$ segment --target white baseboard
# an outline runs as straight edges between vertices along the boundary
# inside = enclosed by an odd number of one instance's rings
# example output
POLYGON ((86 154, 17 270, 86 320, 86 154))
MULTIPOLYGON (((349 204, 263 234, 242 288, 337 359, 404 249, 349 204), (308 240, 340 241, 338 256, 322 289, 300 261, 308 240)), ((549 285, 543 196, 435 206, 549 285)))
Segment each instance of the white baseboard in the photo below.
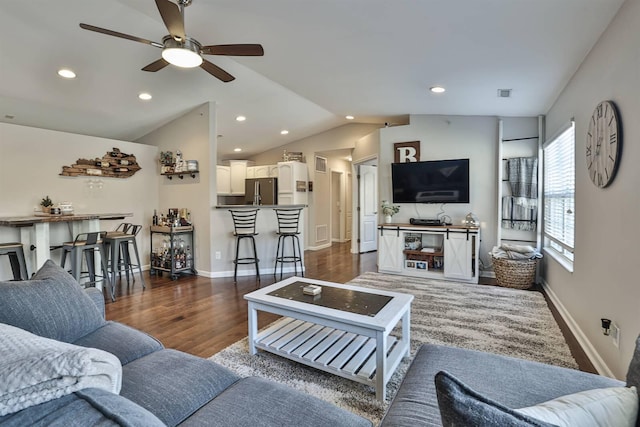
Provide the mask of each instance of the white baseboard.
MULTIPOLYGON (((234 277, 234 271, 230 270, 226 271, 206 272, 198 270, 198 275, 200 276, 212 278, 219 278, 234 277)), ((237 275, 239 277, 251 276, 255 276, 255 269, 250 270, 238 270, 237 275)), ((261 276, 273 275, 274 271, 273 267, 269 268, 262 268, 259 270, 261 276)), ((296 271, 293 266, 283 267, 283 274, 293 273, 296 271)), ((278 267, 277 273, 280 274, 280 270, 278 267)), ((300 272, 300 268, 298 268, 296 272, 300 272)))
POLYGON ((330 242, 327 243, 322 245, 314 246, 310 246, 305 249, 314 251, 324 249, 331 247, 332 243, 330 242))
POLYGON ((543 288, 554 306, 567 325, 598 373, 611 378, 615 378, 615 376, 611 370, 606 364, 591 343, 578 324, 565 307, 544 279, 541 280, 543 288))

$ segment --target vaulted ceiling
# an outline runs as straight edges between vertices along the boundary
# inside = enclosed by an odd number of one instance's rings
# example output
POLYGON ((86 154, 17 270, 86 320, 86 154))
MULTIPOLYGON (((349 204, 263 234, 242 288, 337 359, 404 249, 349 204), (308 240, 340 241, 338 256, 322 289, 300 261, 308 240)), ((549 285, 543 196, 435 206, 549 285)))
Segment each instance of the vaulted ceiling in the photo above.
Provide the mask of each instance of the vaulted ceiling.
POLYGON ((226 84, 199 69, 181 69, 171 66, 152 74, 140 69, 160 57, 159 48, 80 29, 81 22, 159 42, 168 33, 153 0, 27 0, 0 2, 0 121, 117 139, 134 140, 203 103, 216 102, 220 156, 229 158, 234 147, 242 147, 244 157, 347 123, 345 115, 354 115, 357 122, 391 123, 408 114, 531 116, 545 113, 618 10, 624 0, 244 0, 195 0, 185 10, 186 33, 203 44, 260 43, 264 48, 264 57, 206 56, 237 78, 226 84), (78 78, 66 81, 55 74, 62 66, 74 69, 78 78), (428 88, 440 84, 448 90, 443 94, 432 94, 428 88), (498 98, 497 89, 512 89, 510 98, 498 98), (137 99, 141 91, 153 94, 150 102, 137 99), (243 123, 234 120, 239 114, 248 117, 243 123))

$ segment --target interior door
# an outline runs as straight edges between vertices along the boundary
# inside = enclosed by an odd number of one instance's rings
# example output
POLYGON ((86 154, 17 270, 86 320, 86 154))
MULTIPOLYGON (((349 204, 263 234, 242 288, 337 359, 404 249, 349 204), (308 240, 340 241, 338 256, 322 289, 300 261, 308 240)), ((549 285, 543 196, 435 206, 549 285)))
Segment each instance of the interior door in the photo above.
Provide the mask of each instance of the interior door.
POLYGON ((351 240, 352 236, 352 219, 353 221, 352 212, 352 174, 348 172, 347 176, 346 195, 345 208, 346 212, 346 216, 345 227, 346 225, 345 236, 346 240, 351 240))
POLYGON ((361 165, 359 167, 359 229, 359 253, 374 251, 377 250, 377 208, 378 204, 377 199, 377 166, 361 165))

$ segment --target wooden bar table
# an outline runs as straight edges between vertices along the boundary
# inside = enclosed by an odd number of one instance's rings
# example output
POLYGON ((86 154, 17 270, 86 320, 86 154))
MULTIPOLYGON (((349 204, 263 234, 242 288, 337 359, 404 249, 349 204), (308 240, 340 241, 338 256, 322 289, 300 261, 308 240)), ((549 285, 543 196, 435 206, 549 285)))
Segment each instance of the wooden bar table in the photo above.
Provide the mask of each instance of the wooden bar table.
POLYGON ((87 232, 102 231, 100 228, 100 220, 119 220, 133 216, 133 213, 108 213, 61 215, 46 214, 42 213, 29 216, 0 217, 0 226, 20 228, 20 239, 24 247, 26 262, 32 273, 41 267, 50 257, 50 223, 68 223, 72 239, 78 234, 82 232, 87 232))

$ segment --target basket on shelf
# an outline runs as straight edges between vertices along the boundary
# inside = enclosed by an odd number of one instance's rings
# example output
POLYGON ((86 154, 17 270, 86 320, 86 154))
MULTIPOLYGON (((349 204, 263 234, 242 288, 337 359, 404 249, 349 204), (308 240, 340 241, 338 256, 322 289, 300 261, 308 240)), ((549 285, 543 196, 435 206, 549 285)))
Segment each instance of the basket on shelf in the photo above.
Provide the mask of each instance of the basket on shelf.
POLYGON ((500 258, 492 257, 492 260, 498 286, 519 289, 527 289, 531 287, 535 280, 536 271, 538 259, 518 259, 500 258))

